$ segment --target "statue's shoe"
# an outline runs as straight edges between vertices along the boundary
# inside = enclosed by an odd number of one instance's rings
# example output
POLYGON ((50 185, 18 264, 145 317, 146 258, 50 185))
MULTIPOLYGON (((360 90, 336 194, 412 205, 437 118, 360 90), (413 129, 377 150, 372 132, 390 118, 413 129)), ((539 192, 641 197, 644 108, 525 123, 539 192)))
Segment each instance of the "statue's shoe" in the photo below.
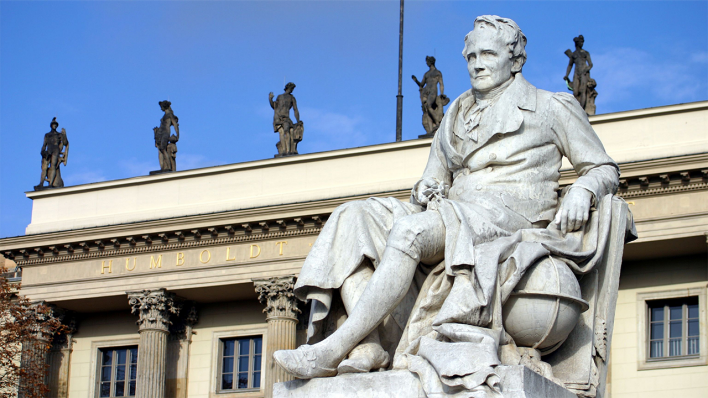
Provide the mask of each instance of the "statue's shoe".
POLYGON ((318 359, 315 350, 309 345, 304 345, 294 350, 281 350, 274 352, 273 357, 277 364, 289 373, 297 378, 304 379, 310 379, 320 377, 329 377, 337 375, 337 369, 323 367, 318 364, 318 359))
POLYGON ((349 358, 341 362, 337 369, 338 374, 355 373, 365 373, 374 370, 378 370, 388 368, 390 361, 390 355, 379 345, 367 345, 359 345, 350 353, 349 358))

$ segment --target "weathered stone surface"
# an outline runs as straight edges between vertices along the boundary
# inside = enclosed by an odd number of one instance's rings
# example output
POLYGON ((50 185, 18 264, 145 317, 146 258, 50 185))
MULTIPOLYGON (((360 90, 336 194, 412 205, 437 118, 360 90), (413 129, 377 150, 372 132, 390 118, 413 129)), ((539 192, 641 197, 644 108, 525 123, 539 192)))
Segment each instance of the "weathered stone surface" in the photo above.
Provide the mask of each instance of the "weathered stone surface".
POLYGON ((61 133, 56 130, 59 126, 55 116, 50 124, 51 131, 45 135, 41 151, 42 161, 40 183, 33 188, 36 191, 52 188, 57 188, 65 186, 60 171, 60 164, 63 163, 66 167, 68 159, 69 142, 66 134, 66 130, 62 128, 61 133), (45 180, 48 185, 44 185, 45 180))
MULTIPOLYGON (((417 376, 407 371, 389 371, 344 375, 333 378, 319 378, 308 380, 295 380, 274 385, 273 398, 309 398, 313 397, 332 398, 403 398, 426 397, 417 376)), ((500 366, 495 369, 501 380, 501 387, 503 398, 576 398, 575 394, 523 366, 500 366)))
POLYGON ((596 112, 595 98, 599 95, 595 89, 597 85, 596 81, 590 77, 590 71, 593 65, 589 52, 583 49, 584 41, 583 34, 573 39, 575 46, 575 51, 567 50, 564 52, 569 58, 569 62, 564 80, 566 81, 569 89, 573 92, 574 96, 588 115, 594 115, 596 112), (575 66, 573 81, 569 80, 569 74, 574 65, 575 66))
POLYGON ((168 172, 176 171, 176 158, 177 148, 176 144, 180 136, 178 118, 173 112, 171 105, 171 101, 159 101, 160 107, 164 114, 160 121, 160 126, 153 128, 154 134, 155 146, 158 150, 158 157, 160 166, 160 170, 150 172, 150 175, 158 174, 168 172), (171 127, 175 129, 175 134, 171 136, 171 127))
POLYGON ((275 157, 289 156, 298 154, 297 145, 303 139, 304 125, 300 118, 296 100, 292 93, 296 86, 294 83, 290 82, 285 85, 283 94, 277 96, 276 101, 273 100, 274 95, 271 91, 269 94, 269 101, 270 105, 274 110, 274 117, 273 124, 274 132, 279 133, 280 140, 276 145, 278 152, 275 157), (297 122, 294 124, 290 118, 290 109, 292 109, 297 122))
POLYGON ((449 103, 450 99, 444 95, 444 87, 442 74, 435 66, 436 58, 431 56, 426 56, 426 63, 429 68, 420 82, 413 74, 412 79, 419 87, 421 103, 423 114, 422 119, 422 123, 427 133, 418 137, 420 138, 428 138, 433 136, 439 127, 444 114, 443 107, 449 103), (438 84, 440 88, 440 93, 438 96, 438 84))

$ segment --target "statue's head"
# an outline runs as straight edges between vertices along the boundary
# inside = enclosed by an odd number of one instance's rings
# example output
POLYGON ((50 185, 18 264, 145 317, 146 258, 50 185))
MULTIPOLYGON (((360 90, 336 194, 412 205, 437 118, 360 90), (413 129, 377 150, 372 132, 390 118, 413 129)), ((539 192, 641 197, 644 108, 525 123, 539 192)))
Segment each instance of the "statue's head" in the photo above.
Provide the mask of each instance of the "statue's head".
POLYGON ((171 102, 167 100, 163 101, 160 101, 159 104, 162 111, 165 111, 171 107, 171 102))
POLYGON ((584 39, 583 35, 579 35, 579 36, 574 38, 573 40, 576 46, 580 48, 582 48, 584 44, 584 39))
POLYGON ((292 92, 296 86, 293 82, 290 82, 286 84, 284 90, 285 92, 292 93, 292 92))
POLYGON ((170 134, 169 141, 171 143, 176 143, 178 140, 176 135, 172 134, 171 136, 170 134))
POLYGON ((472 85, 477 91, 486 92, 501 85, 507 81, 514 75, 521 71, 526 59, 525 47, 527 40, 524 34, 513 20, 493 15, 484 15, 476 18, 474 22, 474 29, 466 35, 463 54, 468 64, 468 69, 472 85))
POLYGON ((431 56, 426 56, 426 63, 430 68, 430 66, 434 66, 436 61, 435 57, 431 56))
POLYGON ((56 117, 54 117, 50 123, 50 128, 53 130, 57 128, 59 124, 56 120, 56 117))

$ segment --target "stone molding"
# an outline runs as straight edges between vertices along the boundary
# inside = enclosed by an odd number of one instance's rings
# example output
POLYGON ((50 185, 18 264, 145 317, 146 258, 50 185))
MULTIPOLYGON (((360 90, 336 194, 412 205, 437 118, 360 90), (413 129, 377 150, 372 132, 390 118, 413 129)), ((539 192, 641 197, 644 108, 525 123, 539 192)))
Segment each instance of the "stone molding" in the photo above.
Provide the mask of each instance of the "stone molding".
POLYGON ((136 323, 139 328, 139 333, 148 330, 157 330, 169 332, 169 327, 173 322, 169 319, 173 315, 178 316, 182 307, 182 303, 176 298, 174 294, 168 292, 164 289, 158 289, 154 290, 145 290, 137 292, 128 292, 129 304, 131 307, 131 313, 139 315, 139 319, 136 323))
POLYGON ((274 319, 284 318, 297 321, 297 315, 301 312, 297 306, 297 299, 294 294, 295 276, 285 276, 283 277, 278 277, 259 279, 253 279, 256 291, 259 295, 259 301, 265 305, 263 312, 267 314, 266 319, 268 321, 274 319))
POLYGON ((138 236, 125 236, 57 245, 10 250, 3 253, 5 257, 13 259, 18 266, 36 265, 50 263, 76 261, 117 256, 125 256, 141 253, 176 250, 189 248, 215 246, 236 243, 297 236, 318 235, 328 216, 322 215, 311 216, 247 223, 236 225, 223 225, 186 230, 173 230, 160 233, 151 233, 138 236), (260 234, 254 230, 261 230, 260 234), (305 224, 306 219, 310 225, 305 224))

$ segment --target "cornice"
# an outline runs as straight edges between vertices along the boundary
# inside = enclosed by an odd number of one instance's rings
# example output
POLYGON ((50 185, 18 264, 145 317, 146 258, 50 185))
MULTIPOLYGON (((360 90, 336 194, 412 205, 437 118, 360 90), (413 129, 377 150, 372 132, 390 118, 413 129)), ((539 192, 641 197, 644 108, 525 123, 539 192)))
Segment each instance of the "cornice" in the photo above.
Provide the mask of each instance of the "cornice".
POLYGON ((187 249, 191 248, 216 246, 244 242, 299 236, 316 235, 321 231, 321 227, 315 227, 304 229, 283 231, 254 234, 245 234, 238 236, 208 239, 203 239, 192 236, 194 240, 171 243, 157 244, 148 243, 141 246, 132 247, 124 249, 117 249, 107 250, 98 248, 84 253, 52 256, 40 256, 25 259, 16 257, 14 261, 20 267, 59 262, 76 261, 108 257, 125 256, 154 252, 160 252, 187 249))
POLYGON ((642 118, 659 116, 671 114, 691 112, 704 110, 708 109, 708 101, 701 101, 697 102, 688 103, 649 108, 596 115, 590 116, 589 119, 591 125, 642 118))

